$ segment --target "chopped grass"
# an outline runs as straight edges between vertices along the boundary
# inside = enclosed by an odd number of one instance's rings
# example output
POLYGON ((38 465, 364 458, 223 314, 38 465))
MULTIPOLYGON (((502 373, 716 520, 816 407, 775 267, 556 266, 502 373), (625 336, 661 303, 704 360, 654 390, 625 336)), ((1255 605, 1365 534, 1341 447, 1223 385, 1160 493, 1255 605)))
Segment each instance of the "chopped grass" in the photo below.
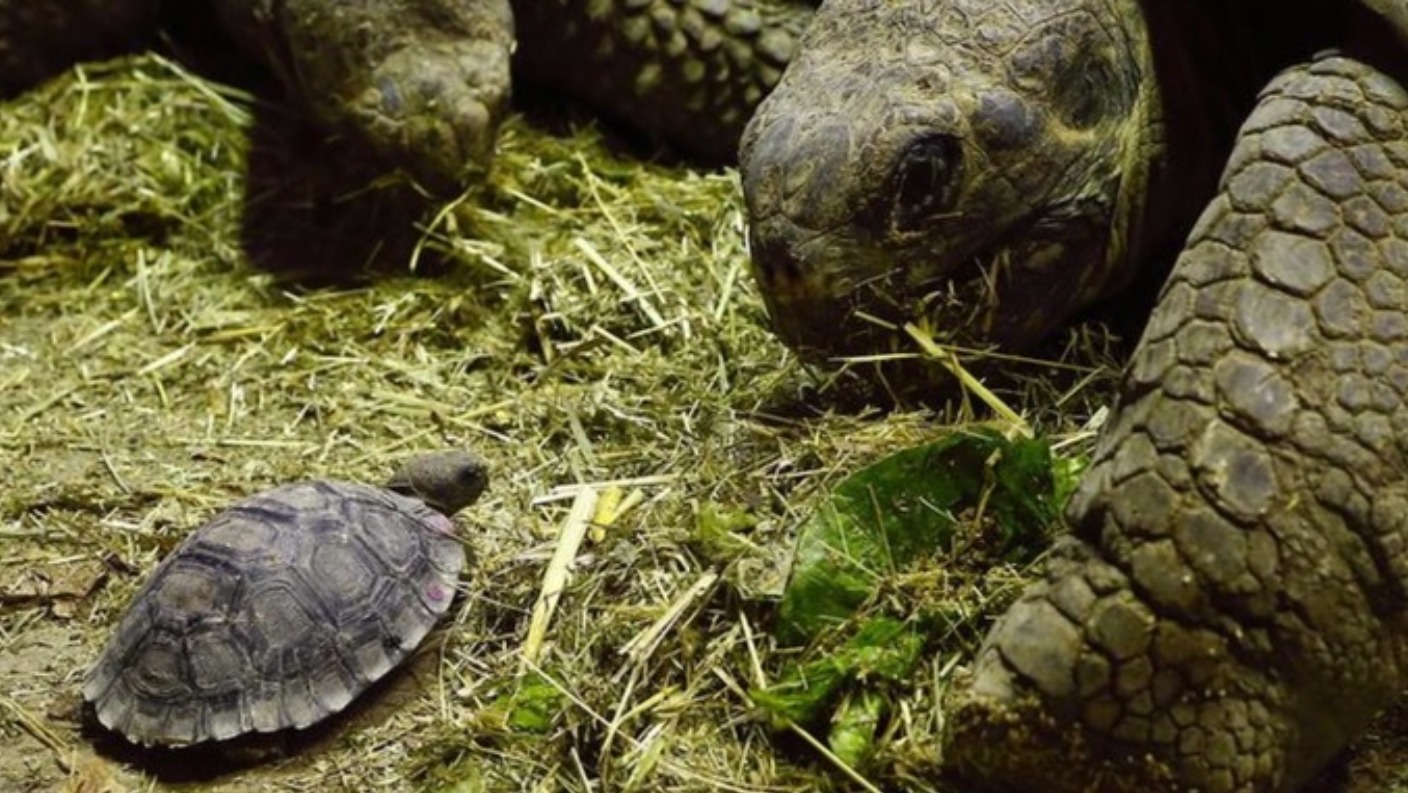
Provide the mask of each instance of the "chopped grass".
MULTIPOLYGON (((749 273, 736 175, 653 165, 613 154, 593 130, 552 138, 517 117, 507 124, 491 182, 454 203, 377 215, 385 224, 343 217, 405 188, 370 180, 356 197, 304 191, 300 168, 287 168, 291 186, 268 181, 289 153, 263 126, 276 111, 150 55, 78 70, 6 105, 0 117, 0 451, 0 577, 53 564, 106 571, 95 594, 25 594, 0 603, 0 738, 26 748, 0 770, 0 789, 35 779, 145 789, 144 767, 96 760, 71 703, 78 681, 146 572, 198 522, 231 499, 283 481, 315 476, 380 481, 403 454, 446 446, 473 446, 495 464, 490 493, 459 519, 477 558, 458 610, 397 683, 321 742, 285 759, 217 777, 210 789, 682 790, 818 790, 854 784, 806 741, 772 734, 745 696, 778 667, 768 631, 797 525, 825 486, 885 453, 936 437, 947 425, 984 417, 984 409, 836 410, 828 373, 807 370, 773 338, 749 273), (700 510, 743 514, 724 545, 698 542, 700 510), (316 289, 300 278, 317 252, 337 252, 342 269, 316 289), (545 579, 563 530, 597 518, 545 579), (251 263, 250 248, 285 252, 251 263)), ((941 695, 961 657, 931 658, 889 720, 874 761, 856 773, 877 787, 931 790, 941 695)), ((1080 375, 1063 381, 1028 379, 1000 396, 1042 434, 1079 451, 1091 435, 1080 427, 1110 393, 1098 333, 1073 334, 1080 375)), ((959 568, 923 581, 924 597, 947 598, 964 637, 1022 585, 1022 570, 959 568)))

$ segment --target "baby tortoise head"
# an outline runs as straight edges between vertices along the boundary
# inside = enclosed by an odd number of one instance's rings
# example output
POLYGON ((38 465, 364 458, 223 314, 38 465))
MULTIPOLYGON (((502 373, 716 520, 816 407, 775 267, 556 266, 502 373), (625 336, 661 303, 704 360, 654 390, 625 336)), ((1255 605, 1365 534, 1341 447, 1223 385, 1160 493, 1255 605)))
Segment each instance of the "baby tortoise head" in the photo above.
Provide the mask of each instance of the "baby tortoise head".
POLYGON ((1158 153, 1157 102, 1147 35, 1133 0, 948 0, 828 0, 808 30, 798 55, 746 130, 740 156, 754 268, 776 328, 789 343, 810 357, 880 352, 896 344, 893 326, 916 320, 950 342, 1019 348, 1040 338, 1080 308, 1127 282, 1126 257, 1142 205, 1149 166, 1158 153))
POLYGON ((457 450, 447 450, 419 455, 406 460, 387 483, 387 488, 402 495, 418 499, 448 517, 476 501, 488 485, 488 465, 483 459, 469 452, 457 450))

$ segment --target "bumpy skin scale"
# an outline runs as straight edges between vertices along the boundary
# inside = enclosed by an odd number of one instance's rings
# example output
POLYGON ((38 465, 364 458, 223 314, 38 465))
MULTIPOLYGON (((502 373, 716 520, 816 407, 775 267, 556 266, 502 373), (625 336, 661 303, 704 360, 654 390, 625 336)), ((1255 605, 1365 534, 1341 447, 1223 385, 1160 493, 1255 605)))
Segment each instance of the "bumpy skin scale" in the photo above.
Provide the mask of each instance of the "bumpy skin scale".
POLYGON ((1038 338, 1082 307, 1126 284, 1138 252, 1149 171, 1161 147, 1153 57, 1136 0, 1046 2, 831 0, 820 9, 777 88, 761 105, 741 140, 740 167, 749 213, 754 268, 776 329, 800 353, 814 357, 876 352, 896 336, 867 317, 896 324, 926 316, 944 339, 1017 348, 1038 338))
MULTIPOLYGON (((449 0, 208 0, 243 48, 272 68, 290 92, 322 125, 359 139, 384 160, 407 169, 428 187, 445 192, 474 181, 491 159, 496 132, 509 100, 511 56, 526 77, 572 94, 687 154, 715 162, 732 162, 743 125, 778 78, 812 12, 806 0, 514 0, 449 0)), ((158 24, 158 0, 0 0, 0 93, 23 89, 81 59, 110 55, 150 35, 158 24)))
POLYGON ((518 66, 532 79, 588 98, 611 113, 703 160, 722 163, 734 161, 741 132, 756 106, 777 82, 812 14, 804 2, 781 0, 520 0, 513 5, 519 28, 518 66))
POLYGON ((432 494, 441 512, 416 498, 368 485, 321 481, 282 486, 237 503, 196 530, 160 565, 140 591, 84 683, 83 692, 102 724, 140 745, 178 746, 224 740, 248 733, 303 728, 343 709, 354 697, 401 662, 449 608, 465 555, 448 515, 477 498, 487 479, 478 460, 451 452, 414 459, 390 487, 432 494))
POLYGON ((385 159, 403 166, 431 187, 447 190, 470 179, 490 161, 496 130, 508 102, 513 32, 508 0, 377 0, 373 2, 341 2, 337 0, 214 0, 222 19, 244 47, 273 68, 290 91, 317 119, 331 128, 352 132, 385 159))
POLYGON ((1028 791, 1034 778, 1054 793, 1295 791, 1402 689, 1408 669, 1408 381, 1408 95, 1395 81, 1354 60, 1332 56, 1282 74, 1266 91, 1238 141, 1218 194, 1201 218, 1160 299, 1124 381, 1120 407, 1068 512, 1074 535, 1054 550, 1045 576, 998 622, 980 653, 971 682, 952 705, 945 758, 981 789, 1028 791))

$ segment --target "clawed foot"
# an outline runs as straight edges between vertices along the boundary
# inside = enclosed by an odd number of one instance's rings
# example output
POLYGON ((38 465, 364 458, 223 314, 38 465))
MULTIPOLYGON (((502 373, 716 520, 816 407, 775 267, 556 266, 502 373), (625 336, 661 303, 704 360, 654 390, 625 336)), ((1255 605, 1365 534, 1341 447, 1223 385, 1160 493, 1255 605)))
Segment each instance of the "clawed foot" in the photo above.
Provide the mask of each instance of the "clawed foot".
POLYGON ((1292 739, 1286 693, 1266 671, 1244 665, 1220 633, 1158 617, 1132 590, 1130 580, 1078 540, 1066 540, 1049 558, 1047 578, 1025 594, 994 628, 978 658, 967 688, 952 704, 945 754, 960 775, 981 780, 984 790, 1028 791, 1036 778, 1049 793, 1172 793, 1196 789, 1213 793, 1281 790, 1291 764, 1284 753, 1292 739))

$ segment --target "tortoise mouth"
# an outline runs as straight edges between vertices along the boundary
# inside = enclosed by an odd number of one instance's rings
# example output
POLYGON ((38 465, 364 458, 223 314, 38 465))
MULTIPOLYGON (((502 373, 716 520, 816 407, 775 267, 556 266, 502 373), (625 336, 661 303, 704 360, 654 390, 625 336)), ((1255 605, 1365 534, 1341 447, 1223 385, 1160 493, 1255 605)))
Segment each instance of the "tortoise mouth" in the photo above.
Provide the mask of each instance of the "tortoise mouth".
POLYGON ((1089 281, 1098 268, 1089 257, 1103 257, 1108 240, 1092 233, 1096 219, 1063 218, 1059 225, 1043 214, 1014 222, 1002 233, 965 249, 931 243, 932 234, 901 244, 882 245, 856 242, 854 236, 838 232, 814 234, 795 244, 800 229, 776 216, 754 226, 754 268, 776 333, 804 359, 816 362, 839 358, 909 352, 915 347, 902 328, 907 322, 921 326, 943 344, 970 349, 1001 348, 1014 351, 1033 345, 1088 301, 1089 281))
POLYGON ((447 517, 440 508, 433 504, 428 504, 436 511, 422 519, 430 530, 439 534, 453 538, 457 536, 455 524, 447 517))

